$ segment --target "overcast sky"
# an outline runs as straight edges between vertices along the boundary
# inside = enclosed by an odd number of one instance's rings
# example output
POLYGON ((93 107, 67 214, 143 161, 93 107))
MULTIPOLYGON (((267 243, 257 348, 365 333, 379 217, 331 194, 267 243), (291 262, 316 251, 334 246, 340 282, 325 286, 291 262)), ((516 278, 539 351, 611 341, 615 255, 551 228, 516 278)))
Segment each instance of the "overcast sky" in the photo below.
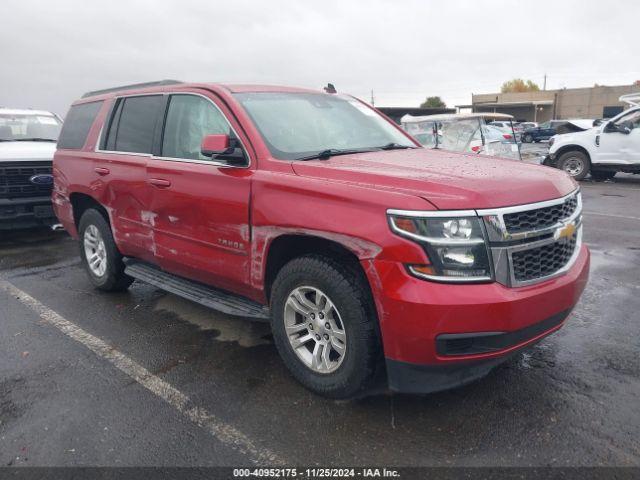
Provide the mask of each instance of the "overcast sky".
POLYGON ((542 84, 544 73, 548 74, 547 88, 628 84, 640 79, 640 55, 638 47, 639 0, 508 0, 441 1, 225 0, 107 0, 97 1, 65 0, 2 0, 0 38, 0 106, 43 108, 64 115, 70 103, 87 90, 166 78, 194 81, 279 84, 318 88, 332 81, 339 91, 351 93, 369 101, 373 89, 377 106, 417 106, 426 96, 439 95, 450 105, 470 102, 471 93, 496 92, 503 81, 519 76, 542 84))

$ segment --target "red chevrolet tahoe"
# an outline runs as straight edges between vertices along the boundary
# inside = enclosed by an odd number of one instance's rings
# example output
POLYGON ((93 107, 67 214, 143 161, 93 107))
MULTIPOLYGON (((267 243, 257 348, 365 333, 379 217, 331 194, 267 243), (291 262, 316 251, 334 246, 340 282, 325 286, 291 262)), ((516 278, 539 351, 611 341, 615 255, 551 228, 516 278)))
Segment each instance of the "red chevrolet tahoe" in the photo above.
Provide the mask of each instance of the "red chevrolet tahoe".
POLYGON ((365 393, 384 368, 390 389, 423 394, 462 385, 480 377, 514 353, 559 329, 580 297, 588 278, 589 251, 582 242, 581 197, 577 184, 562 171, 513 161, 425 149, 377 110, 351 96, 285 87, 179 83, 163 81, 87 93, 72 105, 55 154, 53 204, 59 220, 79 243, 82 260, 91 281, 101 290, 124 290, 137 279, 231 315, 269 321, 277 349, 294 378, 315 392, 338 399, 365 393))

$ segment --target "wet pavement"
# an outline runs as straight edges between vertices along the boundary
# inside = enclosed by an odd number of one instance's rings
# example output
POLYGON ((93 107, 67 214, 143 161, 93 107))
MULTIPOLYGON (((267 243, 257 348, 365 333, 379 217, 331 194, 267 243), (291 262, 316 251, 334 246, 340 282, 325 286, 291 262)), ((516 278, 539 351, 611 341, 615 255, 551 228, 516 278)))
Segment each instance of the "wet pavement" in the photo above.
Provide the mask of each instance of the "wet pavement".
POLYGON ((314 395, 296 383, 283 366, 272 343, 267 325, 227 317, 138 282, 126 293, 108 294, 93 290, 80 266, 75 242, 62 233, 40 232, 0 233, 0 277, 109 347, 99 354, 39 314, 14 295, 0 289, 0 465, 249 465, 253 456, 238 444, 268 450, 290 465, 458 465, 463 466, 640 465, 640 176, 619 175, 614 182, 583 182, 585 239, 592 251, 591 281, 565 328, 492 372, 488 377, 460 389, 423 397, 383 394, 352 401, 330 401, 314 395), (153 384, 134 380, 120 362, 126 361, 146 370, 153 384), (167 394, 168 385, 189 399, 194 409, 180 409, 173 390, 167 394))

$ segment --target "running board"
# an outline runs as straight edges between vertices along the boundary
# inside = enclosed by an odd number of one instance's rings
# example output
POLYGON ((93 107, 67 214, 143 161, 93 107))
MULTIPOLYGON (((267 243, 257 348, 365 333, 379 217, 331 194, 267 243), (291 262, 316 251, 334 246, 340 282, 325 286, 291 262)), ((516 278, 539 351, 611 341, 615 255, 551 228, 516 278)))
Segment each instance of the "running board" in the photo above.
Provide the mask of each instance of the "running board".
POLYGON ((200 283, 186 279, 164 271, 150 264, 127 258, 125 262, 126 267, 124 273, 136 279, 202 305, 232 316, 246 317, 262 321, 269 321, 270 316, 268 307, 248 299, 216 289, 200 283))

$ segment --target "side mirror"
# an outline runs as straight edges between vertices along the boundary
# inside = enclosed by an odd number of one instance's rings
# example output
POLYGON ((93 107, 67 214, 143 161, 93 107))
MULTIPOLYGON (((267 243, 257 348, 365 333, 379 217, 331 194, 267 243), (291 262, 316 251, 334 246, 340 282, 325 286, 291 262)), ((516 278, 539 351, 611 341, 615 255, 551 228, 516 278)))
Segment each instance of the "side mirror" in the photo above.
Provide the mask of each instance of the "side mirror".
POLYGON ((201 151, 202 155, 216 159, 225 161, 231 165, 237 165, 239 166, 247 164, 247 159, 239 141, 235 138, 225 134, 211 134, 204 137, 201 143, 201 151))
POLYGON ((609 123, 604 127, 604 132, 609 133, 611 133, 616 132, 614 133, 630 134, 632 130, 628 127, 622 124, 617 124, 609 123))
POLYGON ((209 157, 213 157, 215 155, 223 153, 229 149, 230 145, 230 139, 228 135, 224 134, 213 134, 211 135, 206 135, 203 139, 201 145, 201 151, 202 155, 209 157))

